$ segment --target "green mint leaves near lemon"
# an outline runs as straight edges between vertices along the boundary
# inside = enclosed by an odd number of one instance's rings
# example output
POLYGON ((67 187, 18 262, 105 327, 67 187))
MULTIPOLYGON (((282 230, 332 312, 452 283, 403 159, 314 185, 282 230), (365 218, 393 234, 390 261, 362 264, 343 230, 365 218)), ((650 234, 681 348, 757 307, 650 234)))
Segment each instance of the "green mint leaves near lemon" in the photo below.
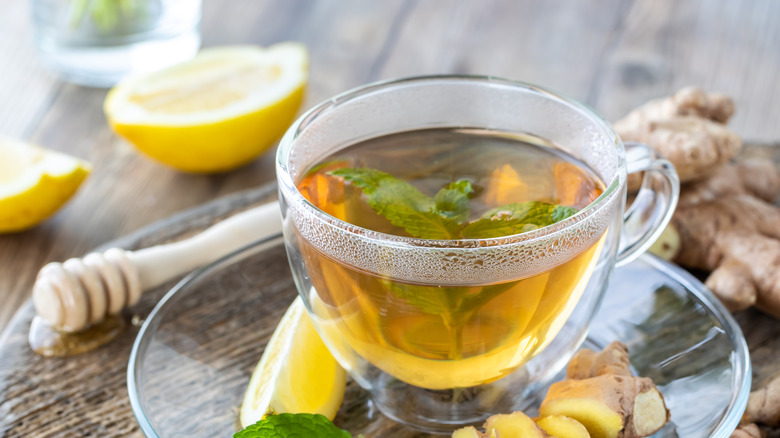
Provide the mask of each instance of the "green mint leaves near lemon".
POLYGON ((306 437, 329 438, 352 438, 350 434, 334 425, 328 418, 319 414, 296 414, 284 413, 276 415, 270 415, 234 434, 232 438, 301 438, 306 437))
POLYGON ((402 228, 412 236, 425 239, 472 239, 501 237, 529 231, 556 223, 573 215, 577 210, 573 208, 539 201, 513 203, 490 210, 478 219, 468 222, 470 211, 470 197, 476 192, 468 180, 459 180, 442 189, 432 198, 424 194, 407 182, 375 169, 363 168, 342 168, 327 173, 343 178, 355 186, 361 188, 371 208, 394 225, 402 228))

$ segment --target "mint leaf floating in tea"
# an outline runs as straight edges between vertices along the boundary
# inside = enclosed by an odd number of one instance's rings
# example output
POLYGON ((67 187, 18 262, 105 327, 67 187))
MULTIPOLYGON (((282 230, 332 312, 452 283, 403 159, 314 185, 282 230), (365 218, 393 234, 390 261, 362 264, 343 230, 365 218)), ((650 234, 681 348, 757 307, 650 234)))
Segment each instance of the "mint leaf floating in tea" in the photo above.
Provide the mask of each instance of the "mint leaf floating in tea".
POLYGON ((575 214, 578 210, 574 208, 538 201, 530 201, 528 202, 508 204, 488 211, 480 218, 467 224, 461 232, 462 237, 472 239, 501 237, 530 231, 559 222, 575 214))
POLYGON ((466 222, 470 213, 469 196, 475 192, 470 182, 466 180, 459 180, 450 184, 445 188, 440 190, 436 195, 434 199, 436 211, 442 216, 460 223, 466 222))
POLYGON ((539 228, 553 224, 569 217, 576 213, 578 209, 540 201, 528 201, 530 202, 513 203, 498 207, 488 211, 483 215, 481 219, 488 219, 492 220, 508 218, 521 220, 526 223, 535 225, 539 228))
POLYGON ((526 222, 520 219, 505 218, 507 219, 486 219, 482 218, 470 223, 462 230, 462 237, 468 239, 483 239, 503 237, 535 230, 540 227, 526 222))
POLYGON ((468 201, 467 196, 472 190, 469 183, 456 182, 444 189, 447 193, 434 199, 424 194, 407 182, 375 169, 361 168, 342 168, 327 173, 340 176, 362 190, 373 210, 390 221, 394 225, 402 228, 412 236, 425 239, 454 239, 459 225, 456 219, 462 216, 468 217, 468 201), (440 212, 437 207, 439 205, 446 210, 440 212))
POLYGON ((550 214, 550 219, 552 220, 551 224, 559 222, 564 220, 572 216, 578 212, 576 208, 559 205, 557 205, 550 214))
POLYGON ((438 287, 411 285, 385 279, 381 282, 393 295, 404 300, 426 313, 432 315, 442 315, 446 320, 451 308, 455 307, 456 296, 461 294, 469 289, 464 287, 438 287))
POLYGON ((319 414, 296 414, 285 413, 276 415, 270 415, 234 434, 232 438, 277 438, 306 437, 329 438, 352 438, 348 432, 341 429, 336 426, 324 416, 319 414))
POLYGON ((578 210, 571 207, 538 201, 508 204, 488 211, 482 217, 467 223, 471 209, 470 197, 475 191, 470 181, 462 179, 451 183, 436 194, 434 198, 429 197, 407 182, 382 171, 366 168, 343 168, 328 172, 328 174, 341 177, 361 189, 372 209, 398 227, 402 228, 412 236, 425 239, 453 239, 464 238, 471 239, 503 237, 530 231, 559 222, 575 214, 578 210))

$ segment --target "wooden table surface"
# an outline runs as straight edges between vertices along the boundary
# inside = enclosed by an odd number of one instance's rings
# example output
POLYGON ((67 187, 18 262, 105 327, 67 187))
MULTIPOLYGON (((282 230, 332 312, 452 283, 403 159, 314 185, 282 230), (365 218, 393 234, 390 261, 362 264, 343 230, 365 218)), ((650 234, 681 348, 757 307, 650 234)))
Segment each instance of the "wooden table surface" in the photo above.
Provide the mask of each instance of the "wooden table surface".
MULTIPOLYGON (((669 93, 688 83, 733 95, 738 109, 731 126, 748 141, 772 142, 780 140, 780 2, 773 0, 637 0, 471 1, 409 0, 365 1, 263 0, 204 0, 202 31, 204 47, 229 44, 269 44, 293 39, 308 45, 311 58, 310 85, 304 109, 352 87, 384 78, 437 73, 489 74, 541 84, 586 102, 612 121, 647 99, 669 93)), ((272 152, 234 172, 212 176, 182 174, 142 157, 108 128, 101 107, 106 91, 65 84, 40 64, 34 49, 27 1, 0 0, 0 133, 26 140, 90 160, 95 170, 71 202, 53 218, 32 230, 0 237, 0 330, 28 296, 37 272, 45 263, 82 255, 102 243, 157 220, 221 196, 274 180, 272 152)))

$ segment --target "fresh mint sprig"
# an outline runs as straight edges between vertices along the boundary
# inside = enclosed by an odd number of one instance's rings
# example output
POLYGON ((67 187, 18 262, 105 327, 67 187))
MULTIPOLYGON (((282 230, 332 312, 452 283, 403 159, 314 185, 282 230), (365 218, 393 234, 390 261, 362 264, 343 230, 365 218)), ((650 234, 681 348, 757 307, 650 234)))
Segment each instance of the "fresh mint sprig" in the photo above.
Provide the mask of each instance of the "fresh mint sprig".
POLYGON ((473 190, 469 182, 464 180, 453 183, 438 193, 436 198, 429 197, 407 182, 380 171, 367 168, 342 168, 327 173, 342 177, 363 191, 372 209, 395 225, 404 229, 412 236, 427 239, 454 239, 459 225, 458 218, 468 215, 468 196, 473 190))
POLYGON ((352 438, 348 432, 337 427, 325 416, 318 414, 306 414, 302 413, 296 414, 284 413, 276 415, 270 415, 234 434, 232 438, 292 438, 305 437, 328 438, 352 438))
POLYGON ((514 203, 493 209, 487 212, 480 218, 467 224, 461 232, 463 238, 490 238, 499 237, 527 232, 559 222, 571 216, 577 212, 575 208, 536 201, 530 201, 521 203, 514 203))
POLYGON ((327 173, 332 175, 341 177, 355 186, 361 188, 373 210, 390 221, 394 225, 402 228, 412 236, 425 239, 454 239, 463 238, 472 239, 501 237, 529 231, 556 223, 569 217, 578 212, 574 208, 538 201, 513 203, 490 210, 481 217, 469 222, 470 208, 470 197, 476 192, 468 180, 455 181, 439 191, 432 199, 407 182, 381 171, 368 168, 342 168, 327 173))

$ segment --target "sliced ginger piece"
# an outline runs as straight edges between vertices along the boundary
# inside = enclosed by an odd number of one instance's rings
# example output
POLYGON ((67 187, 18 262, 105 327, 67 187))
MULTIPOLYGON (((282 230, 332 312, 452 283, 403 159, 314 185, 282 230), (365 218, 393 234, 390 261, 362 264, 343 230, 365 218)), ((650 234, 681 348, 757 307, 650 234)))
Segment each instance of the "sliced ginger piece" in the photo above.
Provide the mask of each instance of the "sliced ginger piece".
POLYGON ((457 430, 452 434, 452 438, 484 438, 485 435, 472 426, 468 426, 470 427, 465 427, 457 430))
POLYGON ((489 436, 495 436, 499 438, 537 438, 550 437, 547 433, 529 417, 520 411, 509 414, 500 414, 494 415, 488 418, 485 424, 485 429, 489 436))
POLYGON ((510 164, 505 164, 492 172, 490 180, 491 181, 487 188, 484 196, 485 202, 492 204, 501 205, 528 199, 528 188, 527 184, 523 182, 516 170, 510 164))
POLYGON ((651 253, 666 261, 671 261, 676 257, 680 250, 681 241, 680 240, 680 234, 674 226, 670 224, 666 227, 658 238, 648 250, 651 253))
POLYGON ((610 374, 614 375, 631 376, 628 348, 625 344, 616 341, 611 343, 600 352, 598 353, 588 349, 580 350, 570 361, 567 367, 567 379, 582 379, 610 374))
POLYGON ((536 419, 535 422, 547 433, 553 437, 558 438, 590 438, 590 435, 587 429, 578 421, 570 417, 559 415, 552 415, 536 419))
POLYGON ((579 352, 573 357, 567 368, 567 379, 553 384, 539 410, 542 417, 560 415, 571 417, 582 424, 593 438, 632 438, 648 436, 661 429, 669 419, 669 413, 660 392, 649 378, 634 377, 631 373, 627 346, 619 342, 614 342, 598 353, 586 349, 579 352))
POLYGON ((348 163, 344 161, 336 161, 323 164, 317 168, 318 172, 310 171, 303 179, 299 185, 303 196, 309 201, 316 205, 322 210, 335 217, 344 217, 345 188, 343 180, 339 178, 326 175, 325 172, 347 167, 348 163))
POLYGON ((579 380, 565 380, 552 385, 540 409, 541 416, 562 415, 573 418, 584 425, 593 438, 631 438, 648 436, 661 429, 668 419, 668 413, 660 393, 649 378, 603 375, 579 380))
POLYGON ((601 385, 605 384, 607 379, 611 380, 615 378, 603 377, 599 381, 581 380, 566 380, 552 385, 539 411, 542 416, 562 415, 575 419, 586 428, 590 436, 597 438, 617 438, 619 433, 624 427, 624 418, 620 404, 619 394, 614 390, 614 383, 608 383, 611 389, 607 391, 601 385))
POLYGON ((774 426, 780 425, 780 374, 771 380, 768 384, 752 392, 749 397, 746 412, 746 416, 749 421, 774 426))
POLYGON ((484 425, 485 432, 484 433, 471 426, 462 428, 457 430, 453 433, 452 438, 546 438, 550 437, 535 421, 522 412, 518 411, 510 414, 498 414, 490 416, 486 421, 484 425))
POLYGON ((533 420, 521 412, 489 416, 484 426, 487 432, 483 433, 472 427, 459 429, 452 438, 513 438, 517 437, 600 438, 637 438, 649 436, 661 429, 669 419, 669 412, 666 408, 662 395, 650 378, 636 377, 631 374, 627 345, 614 341, 601 352, 582 350, 573 357, 567 369, 567 378, 552 385, 539 410, 541 418, 533 420))
MULTIPOLYGON (((662 396, 650 379, 647 379, 652 387, 647 391, 638 393, 634 401, 633 415, 632 422, 637 437, 643 437, 651 435, 658 431, 665 425, 669 418, 669 412, 666 407, 662 396)), ((625 434, 623 436, 632 436, 625 434)))
POLYGON ((569 206, 579 206, 588 205, 597 198, 594 195, 597 191, 593 181, 587 176, 582 168, 574 164, 566 162, 560 162, 555 164, 553 170, 556 189, 556 197, 559 204, 569 206))

